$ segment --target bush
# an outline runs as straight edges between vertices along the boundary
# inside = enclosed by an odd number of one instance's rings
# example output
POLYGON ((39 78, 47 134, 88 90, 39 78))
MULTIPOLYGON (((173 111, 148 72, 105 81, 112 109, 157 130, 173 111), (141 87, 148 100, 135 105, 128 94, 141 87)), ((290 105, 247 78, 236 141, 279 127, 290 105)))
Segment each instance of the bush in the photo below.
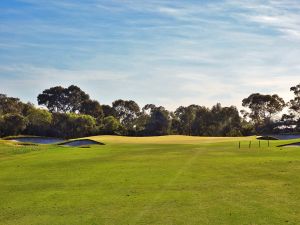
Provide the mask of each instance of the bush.
POLYGON ((51 133, 53 136, 67 138, 75 138, 82 137, 90 135, 94 133, 96 129, 96 120, 92 116, 86 115, 80 115, 72 113, 65 113, 67 114, 59 113, 54 113, 53 116, 52 124, 51 129, 51 133))
POLYGON ((2 116, 1 115, 0 124, 0 132, 1 136, 5 136, 18 135, 26 128, 27 123, 27 119, 21 115, 19 114, 6 114, 2 116))
POLYGON ((120 123, 116 118, 112 116, 107 116, 109 117, 105 117, 103 121, 103 130, 105 134, 114 134, 122 129, 122 127, 120 123))
POLYGON ((28 124, 25 132, 31 135, 46 136, 49 132, 52 121, 52 114, 46 110, 33 108, 29 110, 27 118, 28 122, 28 124))
POLYGON ((227 132, 225 136, 230 137, 238 137, 243 136, 240 130, 239 130, 235 128, 234 129, 229 131, 230 132, 227 132))

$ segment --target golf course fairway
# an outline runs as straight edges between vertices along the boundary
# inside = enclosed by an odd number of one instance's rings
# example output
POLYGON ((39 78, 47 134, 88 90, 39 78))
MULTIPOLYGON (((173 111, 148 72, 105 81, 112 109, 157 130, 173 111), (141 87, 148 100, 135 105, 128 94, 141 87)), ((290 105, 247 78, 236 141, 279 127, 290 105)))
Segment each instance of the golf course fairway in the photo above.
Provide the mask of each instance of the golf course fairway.
POLYGON ((138 138, 134 137, 96 136, 88 138, 105 144, 103 145, 76 147, 67 147, 54 144, 44 145, 21 144, 10 141, 0 140, 0 225, 9 225, 133 225, 137 224, 146 225, 201 225, 206 224, 253 225, 300 224, 300 147, 275 147, 282 144, 295 142, 295 140, 271 141, 268 148, 268 141, 261 141, 261 147, 255 137, 231 138, 220 138, 173 136, 138 138))

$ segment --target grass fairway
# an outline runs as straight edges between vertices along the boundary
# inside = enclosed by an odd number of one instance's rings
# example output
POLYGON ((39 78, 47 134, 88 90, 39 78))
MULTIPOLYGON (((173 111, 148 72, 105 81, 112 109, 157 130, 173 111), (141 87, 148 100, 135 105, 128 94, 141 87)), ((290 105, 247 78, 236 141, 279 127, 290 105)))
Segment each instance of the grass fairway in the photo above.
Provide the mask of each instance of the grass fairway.
POLYGON ((300 147, 278 148, 274 146, 289 141, 271 141, 271 147, 267 148, 266 141, 262 141, 262 147, 258 149, 258 142, 251 138, 210 138, 175 136, 142 138, 100 136, 91 138, 104 143, 104 146, 94 146, 90 148, 66 147, 53 145, 21 146, 5 141, 0 141, 0 225, 54 225, 58 224, 77 225, 121 225, 148 224, 159 225, 184 224, 188 225, 217 224, 241 225, 282 224, 300 224, 300 147), (249 139, 253 141, 251 150, 248 147, 249 139), (238 150, 238 141, 242 141, 242 148, 238 150))

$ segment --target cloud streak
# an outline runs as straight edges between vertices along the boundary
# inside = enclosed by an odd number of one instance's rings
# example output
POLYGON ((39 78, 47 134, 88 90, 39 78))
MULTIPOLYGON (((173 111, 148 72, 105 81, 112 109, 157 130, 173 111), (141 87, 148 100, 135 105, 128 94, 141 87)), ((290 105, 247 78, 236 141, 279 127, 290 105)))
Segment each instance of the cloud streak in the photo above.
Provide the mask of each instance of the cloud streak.
POLYGON ((65 0, 61 1, 27 0, 10 0, 9 4, 0 3, 2 15, 0 22, 0 90, 11 95, 21 95, 26 100, 35 101, 35 96, 44 88, 54 85, 68 85, 74 83, 84 88, 95 98, 106 103, 118 98, 132 98, 142 104, 150 102, 163 105, 173 109, 180 105, 197 104, 212 105, 219 101, 225 105, 234 104, 240 106, 241 99, 254 92, 277 93, 289 100, 289 86, 299 83, 300 33, 300 8, 297 0, 240 1, 236 0, 202 1, 152 0, 148 1, 132 0, 115 0, 109 1, 97 0, 77 1, 65 0))

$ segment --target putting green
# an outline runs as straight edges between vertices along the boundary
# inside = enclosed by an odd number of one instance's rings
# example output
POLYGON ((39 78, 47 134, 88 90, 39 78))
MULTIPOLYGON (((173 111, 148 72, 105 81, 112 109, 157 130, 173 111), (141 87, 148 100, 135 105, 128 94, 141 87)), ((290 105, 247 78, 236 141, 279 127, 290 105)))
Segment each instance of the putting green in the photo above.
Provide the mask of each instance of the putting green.
POLYGON ((130 224, 178 225, 219 224, 239 225, 244 224, 300 224, 300 147, 278 148, 277 145, 291 143, 296 141, 270 141, 270 148, 267 141, 261 141, 261 148, 255 137, 237 138, 218 138, 175 136, 137 138, 108 136, 89 137, 89 138, 106 144, 89 148, 67 147, 55 145, 34 145, 24 146, 8 141, 0 141, 0 224, 7 225, 70 224, 74 225, 111 224, 117 225, 130 224), (237 148, 241 142, 241 149, 237 148))

